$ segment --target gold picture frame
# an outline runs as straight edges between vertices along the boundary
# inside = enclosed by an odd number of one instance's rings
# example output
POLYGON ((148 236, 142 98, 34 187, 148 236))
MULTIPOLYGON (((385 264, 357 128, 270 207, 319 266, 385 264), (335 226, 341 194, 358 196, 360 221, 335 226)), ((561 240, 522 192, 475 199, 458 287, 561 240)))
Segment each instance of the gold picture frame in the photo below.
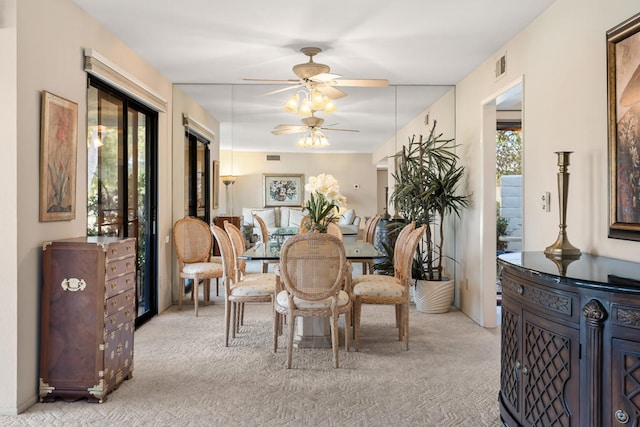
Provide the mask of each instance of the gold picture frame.
POLYGON ((263 184, 264 207, 288 206, 293 207, 299 207, 303 206, 304 196, 304 174, 263 174, 264 186, 263 184))
POLYGON ((46 91, 42 91, 41 123, 40 166, 40 196, 39 217, 40 221, 62 221, 75 219, 76 213, 76 183, 77 161, 78 104, 46 91))
POLYGON ((640 127, 636 124, 640 123, 640 13, 607 31, 608 113, 609 191, 609 237, 630 240, 640 240, 640 127))

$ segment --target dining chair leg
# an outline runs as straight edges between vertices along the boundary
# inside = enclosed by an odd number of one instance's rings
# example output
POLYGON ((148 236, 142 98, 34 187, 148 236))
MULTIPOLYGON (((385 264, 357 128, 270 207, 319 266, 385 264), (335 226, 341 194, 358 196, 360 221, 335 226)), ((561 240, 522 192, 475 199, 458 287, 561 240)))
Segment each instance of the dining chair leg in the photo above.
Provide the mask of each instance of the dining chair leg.
POLYGON ((402 304, 402 324, 403 334, 404 350, 408 352, 409 346, 408 347, 409 340, 409 308, 408 303, 402 304))
POLYGON ((178 302, 178 310, 181 311, 182 307, 182 302, 183 296, 185 292, 185 279, 180 277, 179 281, 179 285, 178 302))
POLYGON ((231 302, 227 299, 225 299, 225 347, 228 347, 229 343, 229 334, 231 309, 231 302))
POLYGON ((338 314, 334 312, 331 318, 331 336, 333 355, 334 368, 339 368, 338 355, 338 348, 339 344, 338 339, 338 314))
POLYGON ((199 297, 198 284, 199 280, 197 279, 193 279, 193 286, 192 291, 194 303, 195 312, 195 316, 198 317, 198 307, 199 297))
POLYGON ((356 296, 354 303, 354 312, 353 321, 354 327, 355 347, 355 351, 358 352, 360 348, 360 327, 361 307, 361 303, 360 298, 356 296))
POLYGON ((237 316, 237 303, 235 302, 231 302, 232 318, 233 321, 232 326, 231 333, 231 337, 235 339, 236 337, 237 316))
POLYGON ((294 339, 295 319, 292 314, 290 314, 289 325, 288 337, 287 358, 287 366, 286 364, 287 370, 291 368, 292 361, 293 339, 294 339))
POLYGON ((280 326, 280 316, 278 312, 274 309, 273 314, 273 352, 277 354, 278 340, 278 334, 280 326))
POLYGON ((352 316, 351 309, 350 309, 345 312, 345 348, 347 352, 350 352, 351 338, 353 332, 352 329, 352 316))

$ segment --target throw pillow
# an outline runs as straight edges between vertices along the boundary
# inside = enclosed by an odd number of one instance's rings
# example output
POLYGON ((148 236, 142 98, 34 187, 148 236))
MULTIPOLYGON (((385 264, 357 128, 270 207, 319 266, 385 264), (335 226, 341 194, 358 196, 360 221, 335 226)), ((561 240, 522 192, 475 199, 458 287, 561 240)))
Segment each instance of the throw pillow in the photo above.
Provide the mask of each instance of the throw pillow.
POLYGON ((254 210, 253 209, 252 214, 254 214, 258 216, 264 221, 267 228, 276 228, 275 209, 270 208, 272 209, 254 210))
POLYGON ((348 225, 352 224, 355 217, 355 213, 354 209, 348 209, 342 213, 339 221, 339 225, 348 225))
POLYGON ((297 209, 293 208, 290 210, 289 217, 289 226, 294 227, 300 227, 300 225, 301 221, 304 216, 303 209, 297 209))

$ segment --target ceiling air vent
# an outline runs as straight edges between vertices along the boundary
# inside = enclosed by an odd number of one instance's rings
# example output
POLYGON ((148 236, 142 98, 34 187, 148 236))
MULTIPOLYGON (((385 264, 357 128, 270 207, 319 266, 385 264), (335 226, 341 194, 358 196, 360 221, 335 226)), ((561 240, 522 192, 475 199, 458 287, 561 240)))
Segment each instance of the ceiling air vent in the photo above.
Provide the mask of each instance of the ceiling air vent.
POLYGON ((266 158, 267 161, 280 161, 280 155, 267 155, 266 158))
POLYGON ((506 52, 505 54, 499 57, 496 62, 495 67, 495 76, 496 80, 502 77, 506 72, 506 52))

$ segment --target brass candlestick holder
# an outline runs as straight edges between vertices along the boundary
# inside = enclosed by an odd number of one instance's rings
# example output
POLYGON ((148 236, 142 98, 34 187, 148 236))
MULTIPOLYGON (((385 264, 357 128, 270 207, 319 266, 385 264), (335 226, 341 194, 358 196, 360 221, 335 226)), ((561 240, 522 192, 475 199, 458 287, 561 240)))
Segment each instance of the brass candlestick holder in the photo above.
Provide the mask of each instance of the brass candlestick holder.
POLYGON ((555 243, 545 249, 544 254, 558 258, 579 258, 581 253, 580 250, 572 245, 569 241, 566 230, 566 215, 568 194, 569 180, 568 166, 570 165, 569 157, 572 152, 564 151, 557 152, 559 171, 557 175, 559 199, 559 217, 560 215, 559 233, 555 243))

